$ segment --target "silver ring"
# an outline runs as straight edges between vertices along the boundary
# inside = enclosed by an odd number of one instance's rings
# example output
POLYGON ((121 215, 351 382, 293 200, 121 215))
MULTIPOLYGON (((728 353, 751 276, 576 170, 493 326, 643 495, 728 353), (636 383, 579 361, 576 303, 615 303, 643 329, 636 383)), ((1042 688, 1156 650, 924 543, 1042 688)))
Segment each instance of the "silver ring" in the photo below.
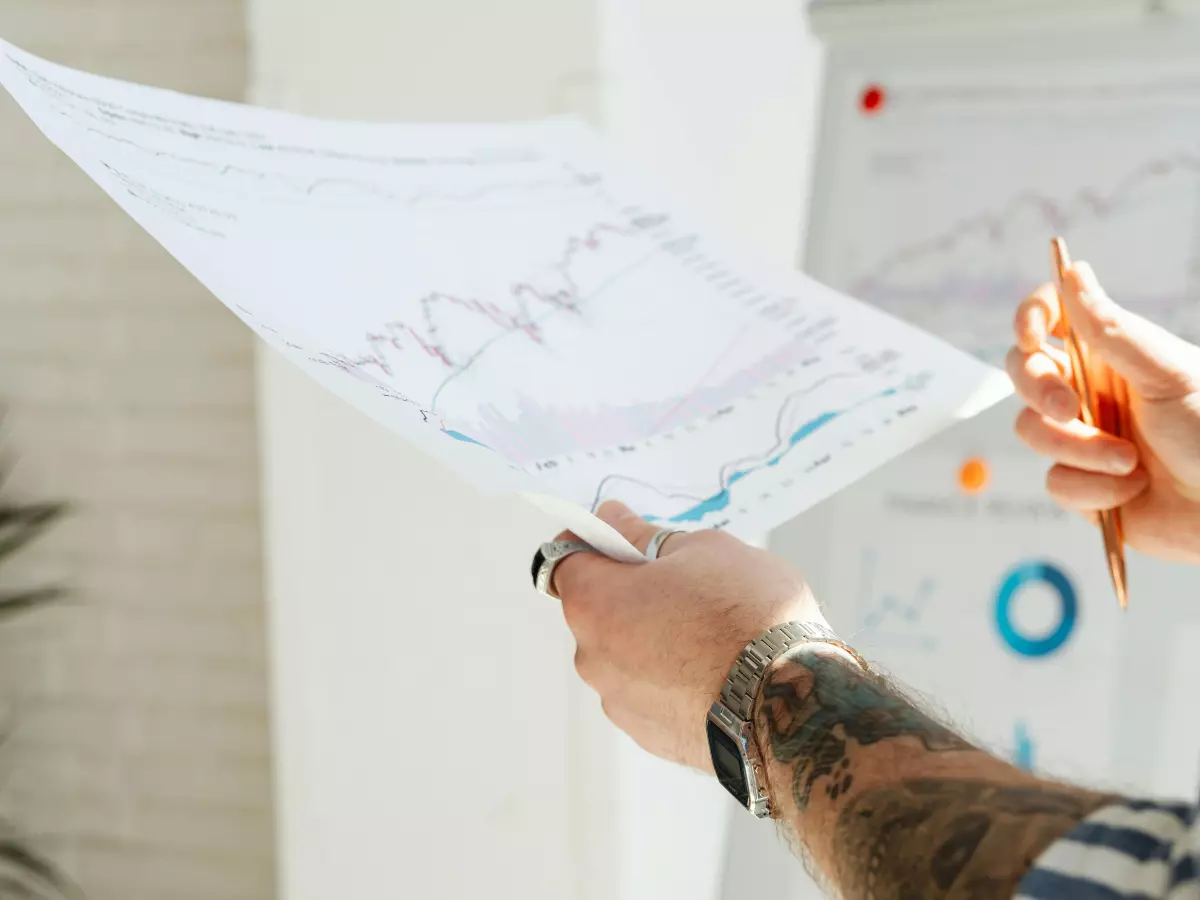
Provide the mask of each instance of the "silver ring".
POLYGON ((647 560, 652 561, 658 558, 662 545, 666 539, 673 535, 683 533, 679 530, 669 529, 662 529, 655 533, 651 539, 644 554, 647 560))
POLYGON ((532 571, 534 586, 539 592, 555 599, 560 599, 553 591, 553 575, 558 564, 571 555, 580 552, 597 552, 594 547, 586 543, 574 541, 555 541, 542 544, 534 557, 532 571))

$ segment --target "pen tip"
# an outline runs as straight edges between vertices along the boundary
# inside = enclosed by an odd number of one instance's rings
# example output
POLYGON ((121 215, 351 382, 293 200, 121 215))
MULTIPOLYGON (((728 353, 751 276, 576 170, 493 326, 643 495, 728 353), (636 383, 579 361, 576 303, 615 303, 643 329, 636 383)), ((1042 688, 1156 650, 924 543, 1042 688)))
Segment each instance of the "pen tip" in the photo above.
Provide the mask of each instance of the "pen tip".
POLYGON ((1053 264, 1057 274, 1061 277, 1070 265, 1070 258, 1064 238, 1057 236, 1051 240, 1051 252, 1053 264))

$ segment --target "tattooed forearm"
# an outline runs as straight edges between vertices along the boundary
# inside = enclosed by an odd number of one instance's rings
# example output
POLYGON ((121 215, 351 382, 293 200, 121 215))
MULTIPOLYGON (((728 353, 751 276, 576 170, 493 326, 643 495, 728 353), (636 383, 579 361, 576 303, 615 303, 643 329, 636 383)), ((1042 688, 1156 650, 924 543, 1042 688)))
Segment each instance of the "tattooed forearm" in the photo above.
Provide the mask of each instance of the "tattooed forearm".
POLYGON ((837 881, 847 898, 902 898, 986 900, 1011 897, 1025 872, 1047 846, 1108 800, 1079 790, 1048 785, 1000 786, 978 781, 921 779, 866 791, 851 800, 839 815, 836 830, 840 852, 836 863, 837 881))
POLYGON ((866 747, 882 741, 906 736, 919 740, 928 751, 971 750, 971 745, 911 705, 878 677, 865 672, 843 658, 809 653, 786 664, 774 667, 764 680, 759 716, 761 733, 769 736, 770 749, 777 761, 794 765, 793 798, 799 810, 807 808, 815 783, 825 778, 827 795, 834 800, 854 784, 848 754, 851 743, 866 747))
POLYGON ((758 739, 767 764, 776 810, 846 900, 943 900, 1007 900, 1035 858, 1052 842, 1094 810, 1116 799, 1071 787, 1042 782, 988 755, 918 708, 880 676, 866 672, 834 649, 812 645, 798 648, 774 664, 765 676, 757 710, 758 739))

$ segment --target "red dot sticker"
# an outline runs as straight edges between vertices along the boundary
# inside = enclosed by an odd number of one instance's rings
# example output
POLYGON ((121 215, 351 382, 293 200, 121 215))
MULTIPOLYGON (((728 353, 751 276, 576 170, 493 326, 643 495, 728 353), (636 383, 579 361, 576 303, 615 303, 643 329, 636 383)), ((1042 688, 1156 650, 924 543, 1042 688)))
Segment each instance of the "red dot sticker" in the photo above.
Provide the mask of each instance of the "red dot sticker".
POLYGON ((860 99, 860 109, 866 115, 876 115, 883 110, 887 102, 887 92, 881 85, 873 84, 863 89, 860 99))

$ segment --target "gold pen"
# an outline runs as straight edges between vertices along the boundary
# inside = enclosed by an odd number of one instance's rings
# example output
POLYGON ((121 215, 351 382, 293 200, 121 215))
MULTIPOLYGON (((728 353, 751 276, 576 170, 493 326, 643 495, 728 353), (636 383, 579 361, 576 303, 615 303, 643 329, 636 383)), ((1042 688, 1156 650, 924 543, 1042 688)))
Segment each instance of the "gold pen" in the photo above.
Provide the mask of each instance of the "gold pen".
MULTIPOLYGON (((1066 349, 1070 360, 1073 385, 1081 401, 1081 418, 1087 424, 1120 437, 1129 438, 1128 388, 1123 379, 1101 361, 1092 362, 1088 349, 1071 327, 1066 306, 1061 302, 1066 274, 1072 263, 1065 242, 1060 236, 1052 241, 1052 256, 1056 282, 1060 297, 1061 319, 1066 349)), ((1128 599, 1122 523, 1120 509, 1101 510, 1099 516, 1108 567, 1121 609, 1127 608, 1128 599)))

